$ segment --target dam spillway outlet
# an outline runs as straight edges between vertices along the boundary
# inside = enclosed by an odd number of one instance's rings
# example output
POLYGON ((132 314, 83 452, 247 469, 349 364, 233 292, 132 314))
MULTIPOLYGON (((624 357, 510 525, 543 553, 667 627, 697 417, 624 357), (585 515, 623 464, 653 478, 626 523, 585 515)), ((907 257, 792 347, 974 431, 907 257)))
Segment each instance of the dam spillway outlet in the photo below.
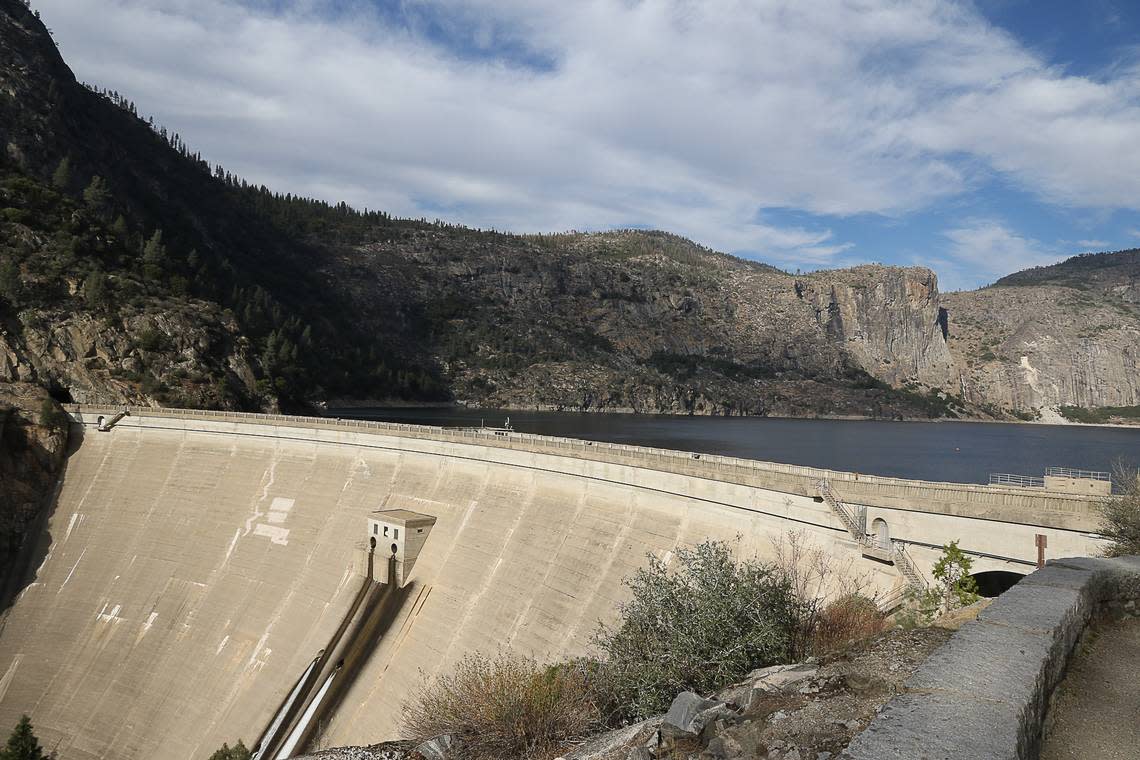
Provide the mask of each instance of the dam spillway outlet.
POLYGON ((870 524, 882 518, 919 568, 930 568, 942 543, 955 539, 975 556, 975 572, 1033 567, 1035 534, 1047 534, 1051 556, 1089 555, 1098 550, 1092 497, 1022 489, 898 480, 757 462, 550 438, 291 417, 135 409, 104 433, 95 429, 98 414, 110 419, 121 409, 72 407, 74 446, 45 529, 46 557, 12 606, 0 635, 0 721, 10 725, 29 712, 41 741, 69 760, 201 760, 226 742, 254 744, 290 721, 289 738, 274 739, 278 756, 304 716, 327 710, 319 725, 325 745, 369 744, 396 737, 403 698, 426 677, 445 672, 470 651, 493 652, 502 646, 546 662, 584 654, 598 620, 613 620, 627 578, 647 561, 710 538, 731 541, 741 554, 769 560, 789 530, 802 530, 815 545, 868 576, 869 589, 887 596, 903 584, 897 567, 862 560, 861 546, 828 504, 815 501, 821 477, 870 524), (376 580, 365 571, 372 519, 393 539, 375 549, 376 580), (431 516, 430 539, 412 551, 415 526, 401 511, 431 516), (339 662, 346 677, 328 678, 339 662))

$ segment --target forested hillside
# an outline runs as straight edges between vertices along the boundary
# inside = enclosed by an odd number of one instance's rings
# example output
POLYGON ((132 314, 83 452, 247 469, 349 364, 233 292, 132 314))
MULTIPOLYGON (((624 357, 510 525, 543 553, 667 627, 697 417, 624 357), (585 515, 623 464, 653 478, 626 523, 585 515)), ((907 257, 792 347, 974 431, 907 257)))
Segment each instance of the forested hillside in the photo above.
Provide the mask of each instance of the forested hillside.
MULTIPOLYGON (((21 0, 0 1, 0 380, 35 382, 60 399, 251 409, 307 410, 337 400, 456 402, 486 406, 719 414, 845 415, 878 417, 1025 416, 1035 405, 1072 403, 1084 387, 1034 395, 1022 392, 1021 344, 1034 338, 1023 329, 995 354, 984 293, 941 295, 933 273, 922 268, 862 267, 795 277, 766 265, 727 256, 668 233, 632 230, 590 234, 513 235, 351 209, 250 184, 192 151, 181 136, 143 117, 128 97, 77 83, 43 25, 21 0)), ((1045 288, 1074 289, 1104 259, 1088 259, 1076 272, 1022 273, 994 286, 1035 302, 1041 331, 1052 327, 1045 288)), ((1101 286, 1074 295, 1119 313, 1122 333, 1090 322, 1086 347, 1109 335, 1114 354, 1135 319, 1129 288, 1102 273, 1090 277, 1101 286)))

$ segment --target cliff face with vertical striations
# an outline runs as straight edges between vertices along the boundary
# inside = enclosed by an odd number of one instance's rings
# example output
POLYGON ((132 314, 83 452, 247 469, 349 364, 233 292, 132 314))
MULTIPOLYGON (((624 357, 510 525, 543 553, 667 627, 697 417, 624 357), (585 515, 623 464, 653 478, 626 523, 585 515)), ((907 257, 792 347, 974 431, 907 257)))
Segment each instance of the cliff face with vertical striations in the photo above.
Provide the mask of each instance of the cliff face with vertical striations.
POLYGON ((818 325, 869 373, 893 385, 917 382, 940 385, 953 367, 953 359, 946 341, 946 315, 941 306, 935 273, 927 269, 868 265, 845 270, 826 271, 796 280, 796 292, 813 308, 818 325))
POLYGON ((941 300, 949 311, 951 349, 954 356, 960 389, 967 399, 1023 410, 1063 405, 1086 407, 1140 405, 1140 251, 1074 257, 1058 265, 1017 273, 977 291, 946 294, 941 300))

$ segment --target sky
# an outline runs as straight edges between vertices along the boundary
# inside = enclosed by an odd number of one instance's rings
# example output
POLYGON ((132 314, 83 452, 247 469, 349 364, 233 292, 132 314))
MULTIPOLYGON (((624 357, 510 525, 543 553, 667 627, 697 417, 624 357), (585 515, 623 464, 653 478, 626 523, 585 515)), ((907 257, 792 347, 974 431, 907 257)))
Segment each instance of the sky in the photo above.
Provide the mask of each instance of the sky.
POLYGON ((669 230, 711 247, 796 272, 874 262, 934 268, 943 290, 973 288, 1023 268, 1051 263, 1076 253, 1140 247, 1140 3, 1127 0, 799 0, 32 0, 79 80, 120 91, 206 158, 258 185, 360 207, 513 232, 591 231, 631 227, 669 230))

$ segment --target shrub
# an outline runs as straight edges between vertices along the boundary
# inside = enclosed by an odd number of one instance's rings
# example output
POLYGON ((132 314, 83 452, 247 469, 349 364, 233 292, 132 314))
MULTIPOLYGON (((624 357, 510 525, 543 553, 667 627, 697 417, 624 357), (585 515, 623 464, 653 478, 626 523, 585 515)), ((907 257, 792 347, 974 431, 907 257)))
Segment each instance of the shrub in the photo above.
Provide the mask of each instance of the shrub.
POLYGON ((755 668, 788 661, 794 650, 801 606, 788 578, 775 566, 752 561, 737 562, 724 542, 709 541, 690 549, 678 549, 674 569, 650 555, 649 565, 624 582, 632 591, 631 600, 621 606, 621 619, 617 627, 600 627, 593 640, 604 657, 597 684, 599 700, 609 721, 641 718, 665 711, 677 693, 688 689, 704 694, 742 677, 755 668))
POLYGON ((138 347, 147 352, 158 352, 163 350, 168 345, 167 336, 161 331, 155 328, 144 328, 138 335, 136 340, 138 347))
POLYGON ((970 573, 974 560, 959 548, 957 540, 944 545, 942 554, 931 570, 935 581, 926 591, 918 595, 917 606, 918 622, 928 623, 941 615, 971 604, 979 600, 977 583, 970 573))
POLYGON ((857 594, 849 594, 835 600, 823 608, 817 616, 812 638, 812 650, 821 654, 836 651, 852 641, 860 640, 882 632, 887 626, 886 618, 876 605, 873 599, 857 594))
POLYGON ((39 425, 55 430, 65 430, 69 424, 70 419, 64 411, 50 398, 44 398, 41 404, 39 419, 39 425))
MULTIPOLYGON (((803 530, 788 532, 773 544, 775 562, 781 573, 789 582, 797 600, 798 624, 792 656, 798 659, 817 649, 817 630, 825 623, 824 617, 830 605, 844 599, 857 598, 866 600, 877 613, 876 596, 868 597, 865 593, 870 581, 869 574, 857 572, 852 559, 841 562, 830 552, 811 541, 803 530)), ((836 629, 825 636, 842 636, 841 630, 836 629)), ((856 631, 852 630, 848 640, 860 637, 856 631)), ((838 616, 840 611, 837 607, 831 614, 838 616)), ((839 623, 837 618, 825 624, 839 623)))
POLYGON ((224 743, 221 749, 217 750, 210 756, 209 760, 250 760, 251 754, 240 739, 237 744, 232 748, 224 743))
POLYGON ((1134 472, 1121 465, 1115 468, 1114 481, 1120 485, 1121 492, 1106 499, 1101 505, 1101 521, 1098 532, 1111 543, 1104 550, 1105 556, 1140 555, 1140 473, 1134 472))
POLYGON ((462 744, 464 757, 476 760, 498 760, 509 757, 530 757, 543 754, 563 742, 583 736, 597 723, 598 710, 593 703, 586 668, 574 665, 541 667, 532 659, 501 652, 496 658, 468 654, 451 674, 439 677, 423 686, 404 706, 404 732, 414 741, 424 741, 441 734, 450 734, 462 744))

